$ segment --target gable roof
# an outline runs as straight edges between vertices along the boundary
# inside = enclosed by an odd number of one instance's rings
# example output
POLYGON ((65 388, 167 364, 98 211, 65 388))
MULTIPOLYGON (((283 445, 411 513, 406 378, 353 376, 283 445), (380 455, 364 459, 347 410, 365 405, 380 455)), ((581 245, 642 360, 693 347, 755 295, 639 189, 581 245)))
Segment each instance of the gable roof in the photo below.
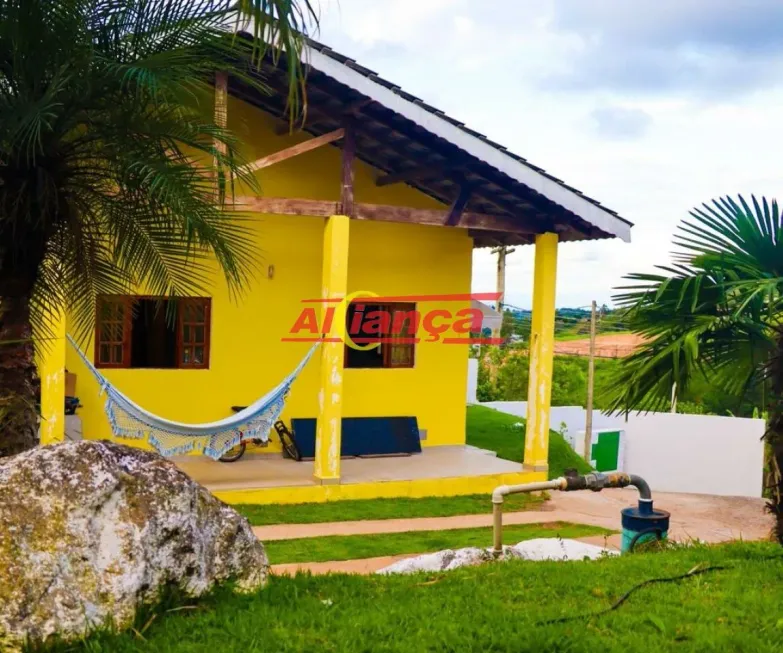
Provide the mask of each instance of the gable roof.
MULTIPOLYGON (((388 174, 387 183, 402 178, 408 184, 446 204, 454 202, 463 188, 471 189, 467 210, 510 217, 529 227, 521 234, 479 231, 473 233, 477 247, 502 244, 524 244, 532 241, 531 232, 557 231, 563 241, 589 240, 618 237, 629 243, 632 224, 598 202, 446 114, 323 44, 308 38, 302 57, 307 66, 308 120, 303 129, 317 136, 343 126, 348 116, 356 127, 356 156, 388 174)), ((237 87, 233 80, 229 91, 284 120, 287 82, 284 65, 276 67, 266 64, 262 71, 264 79, 274 92, 267 96, 237 87)))

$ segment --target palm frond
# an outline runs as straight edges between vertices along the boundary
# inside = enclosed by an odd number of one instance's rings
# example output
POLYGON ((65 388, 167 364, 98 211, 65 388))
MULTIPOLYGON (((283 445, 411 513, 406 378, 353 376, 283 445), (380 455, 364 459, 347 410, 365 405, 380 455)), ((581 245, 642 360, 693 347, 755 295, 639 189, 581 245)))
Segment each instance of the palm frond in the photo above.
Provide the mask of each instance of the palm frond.
POLYGON ((254 52, 257 61, 271 54, 272 62, 279 66, 282 56, 287 67, 289 95, 287 104, 292 121, 301 112, 304 95, 304 68, 299 56, 305 39, 313 27, 317 28, 319 17, 314 4, 311 0, 239 0, 238 6, 241 13, 251 19, 255 45, 254 52))
POLYGON ((269 92, 255 65, 264 57, 287 67, 294 105, 303 97, 303 70, 299 54, 305 36, 316 15, 308 0, 163 0, 7 0, 0 4, 0 295, 19 291, 30 298, 37 329, 46 327, 46 311, 67 302, 79 333, 90 333, 97 295, 124 293, 138 286, 158 295, 184 295, 205 292, 219 270, 236 296, 253 278, 259 256, 250 238, 250 218, 226 202, 226 192, 238 182, 257 189, 256 179, 246 171, 242 144, 229 129, 215 123, 213 98, 215 73, 226 72, 234 81, 263 93, 269 92), (238 18, 253 18, 255 41, 236 37, 234 28, 238 18))
POLYGON ((605 399, 612 410, 658 410, 668 405, 673 388, 684 393, 695 376, 703 375, 726 391, 739 397, 768 379, 770 358, 775 355, 777 334, 783 314, 783 224, 777 202, 752 198, 750 203, 740 197, 720 199, 693 210, 690 219, 683 222, 674 240, 677 249, 673 265, 660 267, 663 274, 630 274, 626 278, 631 284, 620 288, 614 299, 624 311, 631 329, 645 337, 645 343, 631 356, 624 360, 605 399))

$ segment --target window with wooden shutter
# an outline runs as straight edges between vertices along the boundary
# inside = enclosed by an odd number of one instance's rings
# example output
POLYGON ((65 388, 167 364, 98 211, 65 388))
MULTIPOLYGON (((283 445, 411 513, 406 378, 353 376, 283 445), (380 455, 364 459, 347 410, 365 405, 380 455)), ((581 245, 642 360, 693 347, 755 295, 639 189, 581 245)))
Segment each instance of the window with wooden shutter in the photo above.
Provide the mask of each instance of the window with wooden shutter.
POLYGON ((179 300, 179 366, 190 368, 208 368, 209 358, 210 300, 201 298, 179 300))
POLYGON ((211 300, 207 298, 184 298, 172 299, 161 297, 117 296, 102 296, 98 301, 96 320, 95 361, 96 367, 108 367, 142 369, 163 369, 172 368, 205 369, 209 367, 211 312, 211 300))
POLYGON ((384 367, 391 368, 407 368, 414 367, 415 353, 415 343, 416 329, 415 304, 395 303, 386 306, 391 318, 391 328, 386 336, 386 341, 383 346, 384 367))
POLYGON ((131 315, 130 298, 118 296, 100 297, 98 304, 98 313, 96 323, 96 336, 95 363, 96 367, 128 367, 130 363, 130 327, 131 315))

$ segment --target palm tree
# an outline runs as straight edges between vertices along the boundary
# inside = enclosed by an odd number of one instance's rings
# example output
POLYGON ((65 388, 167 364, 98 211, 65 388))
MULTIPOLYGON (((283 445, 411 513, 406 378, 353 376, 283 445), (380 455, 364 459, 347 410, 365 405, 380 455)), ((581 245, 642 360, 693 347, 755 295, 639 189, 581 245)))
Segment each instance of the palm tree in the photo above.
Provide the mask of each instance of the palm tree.
POLYGON ((649 338, 642 347, 624 361, 610 392, 610 407, 615 410, 652 410, 664 408, 670 402, 673 386, 681 397, 695 377, 702 375, 734 396, 743 397, 756 390, 765 398, 768 420, 764 438, 768 446, 765 485, 769 498, 769 508, 776 518, 775 538, 783 545, 783 347, 783 221, 777 202, 753 198, 750 204, 741 197, 716 200, 691 212, 692 220, 684 221, 675 237, 676 252, 671 266, 661 267, 664 274, 632 274, 625 278, 635 282, 615 298, 627 314, 631 329, 649 338))
POLYGON ((93 323, 97 295, 127 293, 133 286, 144 286, 155 295, 184 295, 197 293, 208 284, 208 259, 215 257, 233 291, 241 291, 253 274, 254 248, 246 238, 246 223, 226 198, 235 179, 253 186, 253 179, 245 172, 235 136, 215 122, 213 96, 215 75, 222 71, 257 90, 266 90, 252 70, 262 57, 287 61, 292 115, 298 110, 304 81, 298 53, 308 27, 318 23, 308 0, 2 0, 0 10, 0 343, 0 453, 12 453, 36 445, 32 330, 44 341, 52 311, 65 305, 78 333, 87 334, 93 323), (255 40, 234 35, 240 19, 253 27, 255 40))

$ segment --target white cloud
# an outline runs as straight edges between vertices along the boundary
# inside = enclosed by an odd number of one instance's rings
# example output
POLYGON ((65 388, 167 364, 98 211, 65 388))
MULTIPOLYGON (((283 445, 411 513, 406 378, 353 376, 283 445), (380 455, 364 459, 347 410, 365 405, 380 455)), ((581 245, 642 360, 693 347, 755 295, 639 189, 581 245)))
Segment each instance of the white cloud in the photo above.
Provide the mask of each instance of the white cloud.
POLYGON ((403 44, 415 42, 426 37, 430 27, 429 22, 434 18, 444 15, 459 4, 458 0, 385 0, 381 2, 362 0, 328 0, 322 4, 323 26, 324 35, 337 28, 352 40, 365 47, 372 46, 380 43, 403 44))
MULTIPOLYGON (((750 64, 764 65, 778 56, 763 16, 739 18, 728 0, 715 0, 717 9, 701 22, 696 0, 639 0, 645 11, 613 13, 613 5, 631 5, 624 0, 544 0, 534 3, 509 0, 345 0, 324 4, 321 40, 533 162, 636 223, 630 246, 618 241, 564 244, 560 250, 558 305, 586 305, 593 299, 606 303, 625 272, 648 270, 667 261, 673 230, 691 207, 716 196, 740 192, 775 195, 780 181, 776 143, 783 141, 783 125, 778 111, 782 98, 783 65, 737 88, 725 88, 727 76, 718 80, 711 93, 692 93, 680 84, 664 83, 643 93, 632 85, 606 84, 600 78, 564 90, 549 83, 555 77, 580 71, 577 63, 601 50, 602 63, 614 59, 632 79, 636 60, 618 46, 626 29, 663 54, 662 75, 677 63, 658 42, 670 39, 672 57, 683 52, 702 58, 703 69, 712 55, 734 63, 738 75, 750 64), (595 114, 608 107, 619 107, 629 116, 650 116, 633 139, 610 139, 596 129, 595 114), (764 47, 754 46, 754 31, 762 30, 764 47), (701 39, 710 47, 696 47, 701 39)), ((510 303, 529 307, 532 287, 532 247, 523 247, 509 257, 508 294, 510 303)), ((474 255, 474 290, 494 290, 495 262, 487 250, 474 255)), ((779 10, 768 0, 748 0, 757 12, 779 10)), ((711 78, 702 76, 698 83, 709 84, 711 78)))
POLYGON ((593 110, 590 115, 594 123, 598 136, 609 139, 626 140, 638 138, 644 134, 650 126, 652 119, 650 115, 643 110, 618 106, 601 106, 593 110))

